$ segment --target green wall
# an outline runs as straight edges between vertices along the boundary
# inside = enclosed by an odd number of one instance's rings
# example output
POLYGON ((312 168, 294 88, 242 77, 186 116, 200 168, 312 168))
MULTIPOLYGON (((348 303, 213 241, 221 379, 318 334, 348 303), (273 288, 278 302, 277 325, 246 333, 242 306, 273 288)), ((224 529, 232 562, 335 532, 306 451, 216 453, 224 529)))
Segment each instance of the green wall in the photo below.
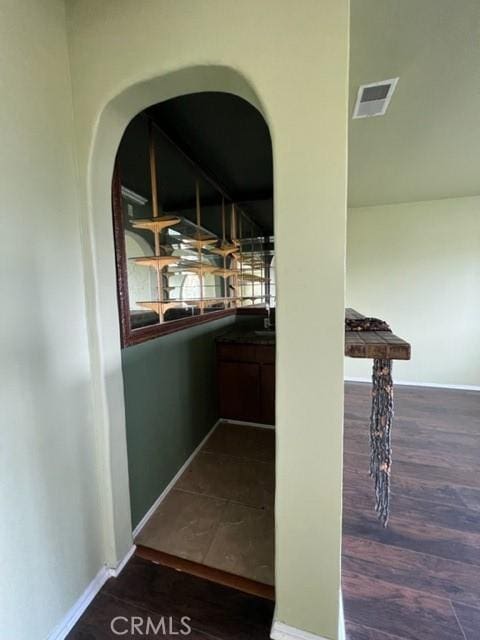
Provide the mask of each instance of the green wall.
POLYGON ((126 421, 132 525, 136 526, 187 458, 218 419, 216 396, 215 367, 215 337, 230 327, 259 322, 258 319, 228 317, 129 347, 122 351, 122 364, 125 394, 126 421))

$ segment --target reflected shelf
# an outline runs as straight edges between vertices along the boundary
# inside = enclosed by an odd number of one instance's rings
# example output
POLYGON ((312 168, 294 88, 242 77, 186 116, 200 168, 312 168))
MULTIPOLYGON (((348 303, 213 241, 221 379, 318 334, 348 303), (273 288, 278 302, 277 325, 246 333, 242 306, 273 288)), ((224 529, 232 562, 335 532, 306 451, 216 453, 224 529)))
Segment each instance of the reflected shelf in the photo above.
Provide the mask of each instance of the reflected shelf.
POLYGON ((213 253, 224 257, 232 254, 236 252, 238 247, 234 244, 223 243, 218 247, 213 247, 209 250, 213 253))
POLYGON ((182 243, 193 247, 197 249, 206 249, 211 252, 215 250, 210 246, 218 242, 216 238, 207 239, 183 238, 182 243))
POLYGON ((207 263, 203 263, 191 261, 185 261, 183 262, 177 261, 177 264, 174 269, 168 271, 166 275, 183 274, 210 274, 214 272, 219 269, 218 265, 215 265, 207 263))
POLYGON ((156 269, 162 269, 168 266, 172 266, 177 264, 181 261, 179 257, 171 256, 149 256, 145 257, 140 257, 130 258, 134 263, 143 266, 152 267, 156 269))
MULTIPOLYGON (((168 310, 174 308, 178 308, 199 307, 211 304, 227 304, 233 302, 241 298, 233 297, 213 297, 211 298, 205 298, 201 299, 197 298, 191 299, 180 299, 160 301, 138 301, 136 304, 144 309, 147 309, 160 315, 160 313, 164 313, 168 310)), ((255 296, 255 300, 259 298, 259 296, 255 296)))
POLYGON ((242 273, 239 278, 241 282, 245 281, 246 282, 257 282, 262 283, 266 282, 266 278, 265 277, 254 274, 248 273, 242 273))
MULTIPOLYGON (((132 198, 132 191, 120 191, 120 198, 129 205, 115 208, 115 221, 120 216, 124 236, 119 243, 122 260, 122 288, 126 282, 128 295, 118 297, 122 300, 123 339, 135 341, 130 333, 132 329, 173 320, 251 304, 260 304, 264 300, 271 300, 268 282, 270 260, 267 256, 273 255, 273 237, 259 236, 263 230, 226 194, 218 192, 218 203, 212 203, 211 191, 205 192, 205 176, 194 171, 195 205, 187 197, 176 202, 188 202, 188 206, 176 207, 172 200, 160 201, 159 195, 165 195, 164 184, 158 185, 159 170, 163 170, 163 162, 157 163, 158 146, 153 121, 148 119, 148 173, 145 166, 145 177, 150 176, 151 198, 132 198), (207 213, 202 218, 202 205, 207 213), (203 202, 208 195, 208 205, 203 202), (132 314, 139 316, 132 321, 132 314), (136 265, 148 268, 136 269, 136 265)), ((121 167, 117 170, 119 190, 121 167)))
POLYGON ((176 225, 181 221, 180 217, 172 216, 160 216, 156 217, 139 219, 132 219, 131 222, 132 227, 136 229, 140 229, 152 231, 154 233, 159 233, 166 228, 171 226, 176 225))
POLYGON ((226 269, 222 269, 216 268, 213 272, 214 275, 219 277, 228 278, 237 275, 239 275, 240 272, 238 270, 225 268, 226 269))

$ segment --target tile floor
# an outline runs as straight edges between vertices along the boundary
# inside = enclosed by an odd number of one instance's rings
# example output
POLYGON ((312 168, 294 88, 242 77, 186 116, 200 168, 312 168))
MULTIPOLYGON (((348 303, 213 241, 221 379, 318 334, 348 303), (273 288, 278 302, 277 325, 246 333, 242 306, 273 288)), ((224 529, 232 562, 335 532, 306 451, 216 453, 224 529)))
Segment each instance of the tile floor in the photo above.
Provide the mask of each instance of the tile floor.
POLYGON ((218 426, 136 539, 135 543, 270 585, 274 582, 274 478, 275 430, 223 422, 218 426))

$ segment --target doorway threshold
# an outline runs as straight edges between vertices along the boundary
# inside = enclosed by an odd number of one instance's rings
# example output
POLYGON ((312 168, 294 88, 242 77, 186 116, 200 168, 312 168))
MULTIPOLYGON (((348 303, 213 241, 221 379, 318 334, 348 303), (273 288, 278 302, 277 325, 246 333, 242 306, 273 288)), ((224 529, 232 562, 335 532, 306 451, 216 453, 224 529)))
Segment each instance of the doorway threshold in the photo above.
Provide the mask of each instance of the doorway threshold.
POLYGON ((273 601, 275 600, 275 590, 273 586, 266 584, 192 561, 141 545, 137 545, 135 555, 159 565, 165 566, 222 585, 259 597, 273 601))

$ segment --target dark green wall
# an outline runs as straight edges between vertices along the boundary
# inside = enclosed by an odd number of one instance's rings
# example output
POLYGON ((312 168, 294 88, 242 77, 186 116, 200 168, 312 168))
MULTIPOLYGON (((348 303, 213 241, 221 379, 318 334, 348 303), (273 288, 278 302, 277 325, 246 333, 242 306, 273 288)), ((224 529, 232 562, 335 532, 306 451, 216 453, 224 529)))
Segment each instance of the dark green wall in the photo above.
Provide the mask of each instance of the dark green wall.
POLYGON ((134 528, 218 418, 217 411, 215 373, 215 352, 214 337, 234 325, 258 323, 258 319, 228 317, 129 347, 122 351, 122 364, 125 396, 127 441, 132 518, 132 524, 134 528))

